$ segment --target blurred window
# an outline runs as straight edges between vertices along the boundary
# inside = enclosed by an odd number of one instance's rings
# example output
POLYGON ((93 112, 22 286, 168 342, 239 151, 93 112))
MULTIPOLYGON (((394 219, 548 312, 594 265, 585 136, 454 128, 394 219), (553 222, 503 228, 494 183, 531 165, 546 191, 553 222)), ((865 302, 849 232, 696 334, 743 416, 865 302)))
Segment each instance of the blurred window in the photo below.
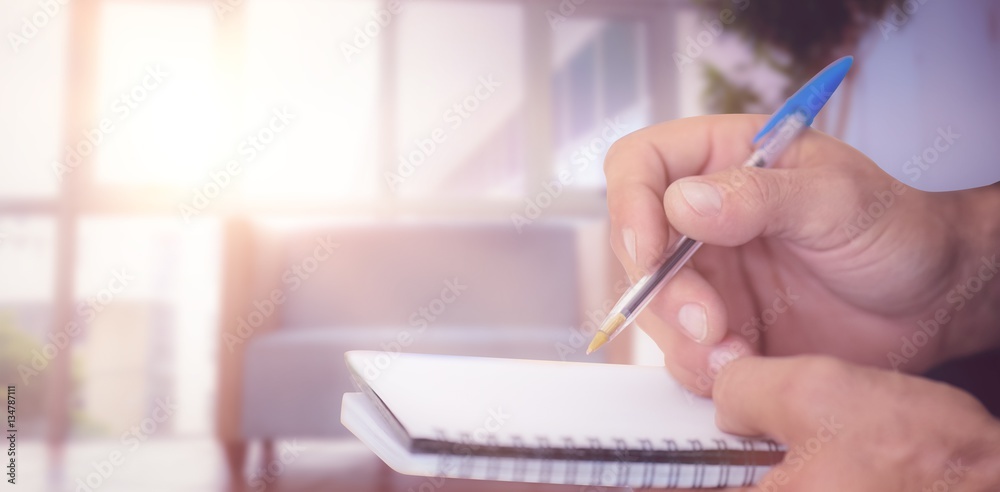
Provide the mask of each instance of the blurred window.
POLYGON ((58 192, 58 180, 52 168, 53 161, 61 159, 64 152, 62 142, 65 130, 67 76, 68 16, 58 15, 46 21, 46 25, 30 39, 23 37, 21 19, 36 14, 39 9, 38 2, 31 0, 6 0, 0 3, 0 18, 7 19, 4 39, 7 43, 0 50, 0 94, 4 95, 0 100, 0 129, 3 157, 0 161, 0 196, 4 199, 42 199, 55 197, 58 192))
POLYGON ((75 148, 90 140, 95 147, 95 178, 99 183, 176 185, 196 183, 215 162, 223 159, 225 130, 221 114, 223 93, 212 49, 215 35, 215 17, 209 5, 182 3, 119 1, 102 2, 96 60, 98 64, 98 91, 94 120, 84 125, 88 133, 72 144, 75 148))
POLYGON ((617 19, 612 20, 572 18, 560 23, 553 36, 553 78, 552 82, 553 142, 555 161, 554 172, 570 176, 572 186, 583 188, 604 188, 603 164, 609 145, 623 135, 651 124, 651 103, 646 76, 646 27, 641 21, 617 19))
POLYGON ((199 220, 187 225, 170 219, 141 217, 137 218, 86 218, 80 223, 74 318, 84 329, 74 341, 79 380, 76 389, 74 429, 80 435, 120 436, 130 426, 150 415, 160 400, 169 398, 180 403, 178 411, 156 432, 205 435, 211 432, 210 419, 215 386, 213 355, 216 350, 220 279, 218 221, 214 219, 199 220))
MULTIPOLYGON (((109 436, 146 416, 158 398, 175 398, 182 408, 160 432, 209 434, 215 381, 221 222, 232 211, 266 212, 296 220, 319 211, 345 218, 370 217, 396 203, 396 215, 421 215, 421 201, 439 206, 427 209, 494 214, 521 205, 531 180, 564 170, 574 173, 571 186, 586 192, 586 203, 603 203, 601 161, 611 141, 650 122, 651 99, 647 78, 648 24, 635 13, 641 2, 603 2, 591 13, 588 6, 555 27, 532 2, 406 0, 403 12, 388 12, 386 1, 248 0, 228 3, 163 0, 97 0, 57 12, 27 43, 0 52, 0 90, 20 97, 0 98, 5 149, 0 186, 0 265, 9 278, 0 285, 0 347, 39 347, 46 343, 56 314, 68 312, 84 328, 73 338, 67 391, 75 434, 109 436), (549 139, 532 139, 530 115, 551 110, 549 139), (96 23, 72 31, 95 39, 70 39, 70 24, 79 20, 96 23), (55 306, 57 293, 69 290, 68 305, 55 306), (531 80, 552 84, 532 93, 531 80), (94 77, 93 83, 75 83, 81 75, 94 77), (185 218, 181 206, 198 206, 185 218), (534 38, 552 52, 528 44, 534 38)), ((41 8, 36 0, 9 0, 0 5, 4 19, 32 18, 41 8)), ((567 199, 567 210, 580 205, 567 199)))
POLYGON ((524 137, 526 48, 524 44, 524 6, 514 3, 492 2, 460 2, 431 0, 409 3, 398 27, 395 58, 398 77, 395 151, 389 173, 397 174, 383 184, 403 197, 425 197, 443 194, 477 197, 517 197, 522 192, 525 169, 524 137))
POLYGON ((239 179, 247 198, 257 200, 309 201, 314 203, 348 199, 370 199, 376 197, 378 182, 378 145, 385 145, 377 126, 381 109, 378 98, 382 36, 370 38, 363 32, 367 24, 374 22, 373 13, 381 9, 376 1, 249 0, 245 2, 246 26, 245 66, 241 78, 246 84, 242 110, 241 133, 228 140, 228 157, 245 158, 249 172, 239 179), (238 144, 242 139, 259 131, 274 113, 284 109, 290 114, 287 128, 276 135, 273 144, 262 144, 255 158, 239 153, 238 144), (349 48, 356 44, 364 45, 360 48, 349 48))

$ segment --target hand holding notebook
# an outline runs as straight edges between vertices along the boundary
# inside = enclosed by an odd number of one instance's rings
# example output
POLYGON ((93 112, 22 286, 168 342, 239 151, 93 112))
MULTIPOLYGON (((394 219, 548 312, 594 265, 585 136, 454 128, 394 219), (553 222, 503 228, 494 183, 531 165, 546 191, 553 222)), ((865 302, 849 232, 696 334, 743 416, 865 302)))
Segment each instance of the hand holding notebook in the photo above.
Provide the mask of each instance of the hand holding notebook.
POLYGON ((687 393, 660 367, 651 367, 403 354, 390 361, 380 352, 349 352, 346 359, 363 393, 345 394, 341 422, 395 470, 405 474, 513 481, 611 486, 704 487, 751 485, 784 456, 781 448, 771 441, 742 439, 717 430, 713 402, 687 393), (582 383, 597 390, 583 392, 582 383))

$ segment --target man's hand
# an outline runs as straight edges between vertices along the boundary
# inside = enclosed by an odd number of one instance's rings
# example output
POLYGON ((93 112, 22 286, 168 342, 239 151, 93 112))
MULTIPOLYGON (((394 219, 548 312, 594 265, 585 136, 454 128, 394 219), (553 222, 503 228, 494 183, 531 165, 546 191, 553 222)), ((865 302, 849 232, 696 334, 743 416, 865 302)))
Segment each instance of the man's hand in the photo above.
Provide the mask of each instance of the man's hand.
POLYGON ((748 436, 766 435, 787 444, 786 458, 758 482, 755 491, 810 492, 851 492, 920 491, 981 492, 1000 490, 1000 426, 973 397, 953 387, 890 371, 864 368, 824 356, 781 358, 748 357, 730 363, 721 370, 712 394, 717 406, 717 423, 722 430, 748 436))
POLYGON ((638 325, 652 337, 665 354, 668 368, 681 383, 702 395, 710 394, 716 366, 737 357, 754 354, 782 355, 824 353, 860 363, 920 372, 946 359, 984 349, 999 343, 1000 279, 995 261, 1000 249, 1000 197, 996 190, 930 194, 904 187, 883 172, 862 153, 829 136, 810 130, 796 140, 772 169, 737 168, 752 151, 749 142, 767 118, 753 115, 724 115, 671 121, 630 134, 614 144, 605 162, 613 249, 633 281, 651 270, 682 233, 707 243, 638 317, 638 325))

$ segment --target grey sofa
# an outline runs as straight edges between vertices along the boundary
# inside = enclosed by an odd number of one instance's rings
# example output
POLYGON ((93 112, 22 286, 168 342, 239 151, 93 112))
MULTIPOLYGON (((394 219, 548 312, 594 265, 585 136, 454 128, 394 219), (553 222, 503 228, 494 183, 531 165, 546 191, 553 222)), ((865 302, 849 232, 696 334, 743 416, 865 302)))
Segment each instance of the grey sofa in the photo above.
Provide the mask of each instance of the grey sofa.
MULTIPOLYGON (((223 299, 229 310, 222 316, 268 310, 260 304, 278 290, 283 301, 248 338, 244 328, 234 354, 224 348, 221 353, 236 368, 222 369, 242 388, 220 388, 220 423, 236 435, 223 436, 231 455, 245 452, 245 441, 297 438, 337 438, 349 435, 339 422, 340 396, 353 388, 342 357, 345 351, 357 349, 382 350, 389 356, 398 351, 458 354, 518 358, 583 360, 583 348, 571 344, 571 335, 582 322, 579 243, 573 223, 543 221, 519 232, 507 221, 486 222, 430 222, 371 225, 326 224, 279 228, 256 226, 228 236, 227 241, 252 241, 236 262, 230 259, 229 269, 240 268, 227 282, 229 290, 243 290, 244 302, 223 299), (323 241, 337 244, 331 253, 319 249, 323 241), (237 400, 239 409, 224 405, 226 397, 237 400), (566 354, 566 346, 578 349, 566 354)), ((232 466, 242 468, 242 456, 230 456, 232 466)), ((223 332, 235 333, 231 319, 224 321, 223 332)))

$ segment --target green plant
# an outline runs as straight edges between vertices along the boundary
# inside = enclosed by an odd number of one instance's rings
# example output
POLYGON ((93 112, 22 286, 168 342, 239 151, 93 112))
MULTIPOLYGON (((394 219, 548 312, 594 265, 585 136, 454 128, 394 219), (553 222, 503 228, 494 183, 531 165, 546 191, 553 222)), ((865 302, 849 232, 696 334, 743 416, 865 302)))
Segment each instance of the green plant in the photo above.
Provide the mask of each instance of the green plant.
POLYGON ((29 379, 29 384, 25 384, 20 374, 19 367, 30 367, 30 360, 32 352, 41 349, 41 344, 29 335, 17 328, 10 313, 0 313, 0 380, 5 386, 12 385, 16 387, 16 405, 18 422, 29 426, 42 420, 47 383, 47 379, 43 373, 29 379))
MULTIPOLYGON (((16 386, 16 404, 17 420, 21 427, 21 431, 28 435, 35 433, 43 429, 47 407, 46 400, 53 370, 49 361, 47 366, 39 370, 31 364, 33 359, 41 360, 43 347, 43 343, 20 329, 9 312, 0 312, 0 381, 4 386, 11 385, 16 386)), ((78 359, 72 358, 70 365, 70 373, 68 386, 71 430, 78 435, 103 435, 103 430, 79 408, 77 401, 83 375, 78 359)))

